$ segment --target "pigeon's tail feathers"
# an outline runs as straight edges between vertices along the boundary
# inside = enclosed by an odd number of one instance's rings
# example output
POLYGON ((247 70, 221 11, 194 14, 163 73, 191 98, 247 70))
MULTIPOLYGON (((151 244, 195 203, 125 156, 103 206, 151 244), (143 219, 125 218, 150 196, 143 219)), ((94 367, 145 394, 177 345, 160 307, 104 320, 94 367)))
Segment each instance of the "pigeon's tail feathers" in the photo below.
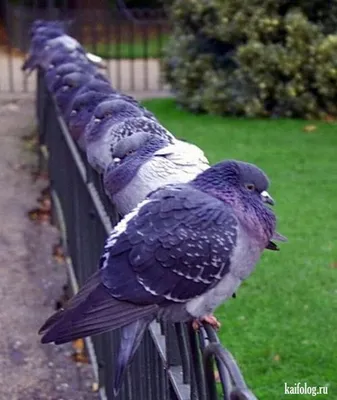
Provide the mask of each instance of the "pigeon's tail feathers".
POLYGON ((274 251, 278 251, 280 250, 278 246, 272 241, 277 241, 286 242, 287 240, 287 238, 279 233, 275 231, 271 239, 266 247, 266 249, 268 249, 274 251))
POLYGON ((131 323, 140 318, 155 314, 157 306, 153 305, 140 306, 127 302, 118 300, 111 295, 106 287, 101 282, 99 270, 95 275, 91 277, 83 287, 69 302, 64 309, 57 312, 47 320, 40 330, 43 335, 41 342, 44 343, 54 342, 58 344, 64 343, 88 336, 96 335, 104 332, 122 327, 131 323))
POLYGON ((96 273, 92 275, 80 289, 76 295, 68 302, 64 309, 60 309, 49 318, 47 320, 39 330, 39 334, 45 333, 46 331, 63 317, 65 312, 69 312, 73 310, 85 300, 85 299, 90 293, 100 282, 98 279, 100 270, 96 272, 96 273))
POLYGON ((277 232, 274 232, 273 236, 272 237, 273 240, 284 242, 286 242, 289 240, 286 237, 281 234, 277 232))
POLYGON ((274 242, 270 241, 269 241, 266 247, 266 249, 274 251, 278 251, 280 250, 279 248, 274 242))
POLYGON ((113 390, 115 396, 117 396, 121 388, 123 380, 126 370, 128 366, 131 362, 141 342, 144 335, 145 331, 149 324, 153 320, 153 316, 149 316, 138 320, 128 325, 123 327, 121 333, 121 337, 118 356, 115 370, 113 390))
POLYGON ((30 55, 24 62, 21 68, 21 70, 27 73, 28 74, 30 74, 33 70, 37 68, 37 57, 30 55))

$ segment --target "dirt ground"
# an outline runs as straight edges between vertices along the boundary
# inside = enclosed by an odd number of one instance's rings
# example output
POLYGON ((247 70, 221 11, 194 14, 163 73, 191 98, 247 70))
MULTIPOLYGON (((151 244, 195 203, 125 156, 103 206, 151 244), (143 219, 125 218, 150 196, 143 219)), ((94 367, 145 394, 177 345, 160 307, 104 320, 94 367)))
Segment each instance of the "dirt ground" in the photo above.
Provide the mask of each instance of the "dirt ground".
POLYGON ((28 219, 27 212, 38 205, 36 200, 41 190, 48 183, 41 181, 34 182, 31 175, 31 169, 36 161, 34 156, 22 139, 23 136, 31 134, 35 128, 34 100, 29 98, 14 101, 0 99, 0 305, 0 399, 13 400, 98 400, 98 394, 93 392, 94 377, 90 365, 76 363, 71 359, 72 347, 68 345, 57 346, 40 344, 37 332, 42 323, 53 311, 55 300, 60 296, 63 285, 66 281, 66 267, 55 262, 52 257, 52 247, 58 240, 58 234, 55 228, 47 224, 38 224, 28 219))

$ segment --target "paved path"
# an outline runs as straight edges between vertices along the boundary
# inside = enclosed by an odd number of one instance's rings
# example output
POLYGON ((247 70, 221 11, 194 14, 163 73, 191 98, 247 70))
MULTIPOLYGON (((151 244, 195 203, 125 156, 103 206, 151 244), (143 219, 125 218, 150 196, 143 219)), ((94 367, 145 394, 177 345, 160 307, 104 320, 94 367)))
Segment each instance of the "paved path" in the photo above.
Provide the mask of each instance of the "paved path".
POLYGON ((20 139, 34 130, 34 102, 30 99, 20 100, 15 103, 0 99, 0 274, 0 400, 91 400, 98 399, 98 395, 92 392, 93 378, 91 367, 83 364, 78 366, 69 358, 72 350, 70 346, 40 345, 37 330, 48 316, 52 313, 54 300, 59 297, 61 288, 66 281, 66 270, 64 265, 55 264, 51 256, 52 246, 58 239, 58 234, 54 228, 49 225, 38 225, 27 218, 27 211, 34 207, 42 185, 33 183, 30 173, 31 166, 36 161, 32 152, 24 149, 24 142, 20 139))

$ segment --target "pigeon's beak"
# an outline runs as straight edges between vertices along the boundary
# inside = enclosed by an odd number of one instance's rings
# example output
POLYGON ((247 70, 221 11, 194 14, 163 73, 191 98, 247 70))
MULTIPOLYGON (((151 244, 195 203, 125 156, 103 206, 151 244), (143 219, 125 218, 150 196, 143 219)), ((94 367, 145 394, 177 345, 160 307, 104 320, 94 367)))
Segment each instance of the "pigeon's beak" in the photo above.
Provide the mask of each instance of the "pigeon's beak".
POLYGON ((272 197, 271 197, 267 191, 262 191, 261 194, 262 201, 265 203, 267 203, 274 206, 275 202, 272 197))

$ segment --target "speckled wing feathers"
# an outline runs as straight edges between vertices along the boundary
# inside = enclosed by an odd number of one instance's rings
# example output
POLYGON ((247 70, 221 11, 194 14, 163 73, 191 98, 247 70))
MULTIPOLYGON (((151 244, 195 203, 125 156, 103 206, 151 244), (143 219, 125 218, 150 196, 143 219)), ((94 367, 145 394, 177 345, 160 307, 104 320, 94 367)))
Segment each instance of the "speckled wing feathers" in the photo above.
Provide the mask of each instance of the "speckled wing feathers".
POLYGON ((112 295, 120 299, 145 304, 164 304, 168 302, 183 303, 201 294, 215 286, 229 270, 231 254, 236 240, 237 220, 230 207, 214 198, 185 185, 159 189, 140 209, 136 217, 129 220, 126 224, 125 230, 112 240, 108 240, 102 260, 102 275, 104 284, 109 288, 112 295))

